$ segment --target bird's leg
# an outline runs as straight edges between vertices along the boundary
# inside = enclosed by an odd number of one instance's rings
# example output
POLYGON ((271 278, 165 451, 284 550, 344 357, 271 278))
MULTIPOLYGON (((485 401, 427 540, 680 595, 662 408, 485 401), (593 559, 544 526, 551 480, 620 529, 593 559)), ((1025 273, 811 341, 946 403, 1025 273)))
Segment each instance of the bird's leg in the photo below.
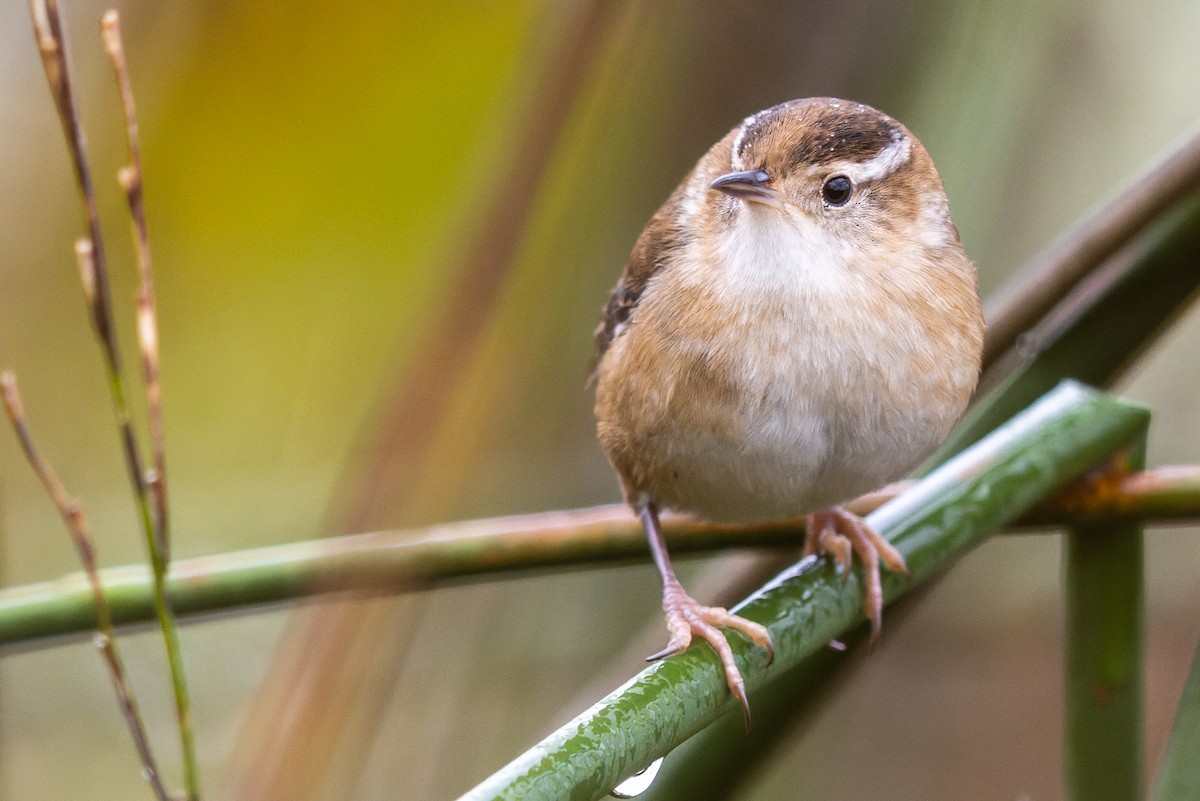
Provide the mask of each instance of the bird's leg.
POLYGON ((907 574, 908 570, 903 556, 885 539, 861 518, 841 507, 833 507, 807 515, 804 555, 826 552, 832 556, 843 572, 843 581, 850 568, 852 553, 857 553, 862 562, 865 586, 864 595, 864 613, 871 623, 872 641, 878 637, 881 626, 883 596, 880 572, 880 560, 892 571, 907 574))
POLYGON ((768 664, 773 660, 774 652, 769 634, 764 626, 728 612, 725 608, 702 606, 688 595, 675 575, 661 529, 657 508, 652 502, 646 501, 638 505, 637 512, 645 530, 652 555, 663 582, 663 608, 671 638, 666 648, 646 659, 651 661, 682 652, 690 645, 693 636, 697 635, 709 643, 717 653, 723 666, 727 684, 732 694, 741 704, 748 728, 750 720, 749 707, 743 680, 728 642, 719 627, 734 629, 767 651, 768 664))

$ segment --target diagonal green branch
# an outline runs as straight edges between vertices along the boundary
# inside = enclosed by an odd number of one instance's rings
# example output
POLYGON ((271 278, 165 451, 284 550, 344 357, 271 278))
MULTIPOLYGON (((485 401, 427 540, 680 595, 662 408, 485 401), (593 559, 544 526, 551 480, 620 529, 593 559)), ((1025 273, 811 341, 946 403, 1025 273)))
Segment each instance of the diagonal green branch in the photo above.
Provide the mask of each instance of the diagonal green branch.
POLYGON ((1118 257, 1114 257, 1104 270, 1079 287, 1052 315, 1023 337, 1019 363, 1010 366, 996 365, 991 369, 1006 376, 979 400, 928 463, 935 464, 972 443, 1066 377, 1104 388, 1112 385, 1200 294, 1200 270, 1196 270, 1196 254, 1200 249, 1200 189, 1185 198, 1155 222, 1118 257))
MULTIPOLYGON (((1009 423, 870 516, 873 525, 897 544, 910 565, 911 579, 890 575, 885 578, 885 595, 890 601, 935 573, 1049 493, 1088 470, 1144 432, 1149 417, 1144 409, 1067 382, 1009 423)), ((463 801, 494 799, 598 799, 623 779, 672 749, 732 707, 715 656, 705 648, 694 648, 681 655, 656 663, 464 796, 463 801)), ((828 641, 862 620, 860 574, 856 569, 844 584, 825 559, 808 558, 776 578, 738 608, 740 613, 769 627, 776 646, 776 664, 767 670, 761 653, 740 642, 734 644, 748 687, 754 689, 824 647, 828 641)))
POLYGON ((1170 211, 1200 186, 1200 130, 1193 130, 1184 136, 1150 167, 1140 172, 1117 194, 1029 261, 989 302, 989 327, 985 349, 985 364, 989 364, 1011 348, 1021 348, 1021 337, 1050 316, 1062 297, 1086 281, 1089 274, 1152 223, 1168 216, 1170 211))

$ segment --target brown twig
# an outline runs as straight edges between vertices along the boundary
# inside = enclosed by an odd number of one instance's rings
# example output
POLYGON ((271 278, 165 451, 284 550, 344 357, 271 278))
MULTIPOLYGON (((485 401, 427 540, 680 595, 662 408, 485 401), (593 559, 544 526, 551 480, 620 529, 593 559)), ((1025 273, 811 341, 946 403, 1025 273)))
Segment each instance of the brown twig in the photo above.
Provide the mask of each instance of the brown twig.
POLYGON ((1162 159, 1136 178, 1105 205, 1031 259, 1026 265, 989 303, 989 321, 984 357, 985 366, 1020 344, 1022 335, 1037 324, 1087 275, 1106 261, 1149 223, 1200 185, 1200 130, 1187 136, 1162 159))
POLYGON ((107 668, 122 711, 142 763, 144 774, 159 801, 169 801, 169 796, 163 784, 132 689, 128 681, 116 642, 112 618, 97 566, 94 544, 82 505, 70 495, 52 467, 41 456, 34 443, 26 422, 22 403, 13 372, 5 371, 0 377, 0 386, 6 411, 28 461, 54 503, 69 532, 83 566, 95 605, 96 624, 98 629, 94 642, 107 668))

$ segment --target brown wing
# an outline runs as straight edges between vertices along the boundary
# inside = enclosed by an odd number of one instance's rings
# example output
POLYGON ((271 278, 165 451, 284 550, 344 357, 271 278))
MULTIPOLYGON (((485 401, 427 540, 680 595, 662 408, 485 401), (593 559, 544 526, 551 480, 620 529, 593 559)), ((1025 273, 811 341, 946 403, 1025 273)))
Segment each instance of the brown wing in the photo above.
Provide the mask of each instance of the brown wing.
POLYGON ((650 279, 664 266, 673 252, 685 244, 690 238, 679 229, 677 208, 681 192, 677 191, 651 219, 635 244, 628 263, 603 309, 603 316, 594 333, 595 349, 589 373, 589 384, 594 380, 597 366, 615 338, 619 336, 633 314, 650 279))

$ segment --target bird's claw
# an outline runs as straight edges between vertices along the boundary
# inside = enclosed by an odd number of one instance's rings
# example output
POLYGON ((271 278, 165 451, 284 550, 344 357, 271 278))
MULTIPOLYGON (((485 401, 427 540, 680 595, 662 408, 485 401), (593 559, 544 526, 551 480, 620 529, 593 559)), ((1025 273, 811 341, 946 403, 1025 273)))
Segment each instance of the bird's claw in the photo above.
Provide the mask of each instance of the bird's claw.
POLYGON ((744 681, 729 643, 721 629, 726 628, 735 630, 766 651, 768 666, 774 659, 774 649, 769 633, 763 625, 728 612, 725 608, 704 606, 692 599, 676 582, 664 588, 663 607, 671 637, 667 647, 646 659, 651 662, 681 652, 688 648, 694 636, 699 636, 715 650, 721 662, 729 690, 741 705, 747 728, 750 724, 750 712, 744 681))
POLYGON ((851 565, 852 554, 857 554, 863 563, 864 589, 864 612, 871 624, 871 641, 876 641, 881 628, 883 596, 880 568, 881 560, 892 572, 909 574, 903 555, 860 517, 840 507, 834 507, 807 515, 804 555, 826 552, 831 555, 840 568, 844 585, 851 565))

